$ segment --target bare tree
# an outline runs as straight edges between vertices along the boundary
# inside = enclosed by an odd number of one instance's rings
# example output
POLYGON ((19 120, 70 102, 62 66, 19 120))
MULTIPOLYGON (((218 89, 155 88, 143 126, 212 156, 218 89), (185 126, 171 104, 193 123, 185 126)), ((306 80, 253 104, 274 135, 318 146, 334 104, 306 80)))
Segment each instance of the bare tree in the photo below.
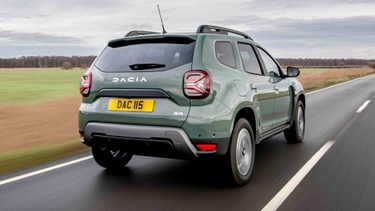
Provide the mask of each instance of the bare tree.
POLYGON ((88 67, 86 63, 82 63, 80 67, 82 69, 87 69, 88 67))
POLYGON ((67 61, 63 62, 63 64, 61 66, 61 68, 65 70, 72 69, 73 67, 74 66, 70 63, 72 62, 67 61))

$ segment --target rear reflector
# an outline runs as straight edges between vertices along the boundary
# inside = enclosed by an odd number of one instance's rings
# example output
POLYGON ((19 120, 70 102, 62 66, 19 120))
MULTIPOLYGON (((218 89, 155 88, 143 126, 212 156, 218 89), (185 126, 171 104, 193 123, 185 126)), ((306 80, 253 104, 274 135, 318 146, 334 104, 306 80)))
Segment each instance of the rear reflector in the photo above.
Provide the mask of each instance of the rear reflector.
POLYGON ((201 151, 212 151, 216 150, 217 144, 196 144, 196 147, 201 151))

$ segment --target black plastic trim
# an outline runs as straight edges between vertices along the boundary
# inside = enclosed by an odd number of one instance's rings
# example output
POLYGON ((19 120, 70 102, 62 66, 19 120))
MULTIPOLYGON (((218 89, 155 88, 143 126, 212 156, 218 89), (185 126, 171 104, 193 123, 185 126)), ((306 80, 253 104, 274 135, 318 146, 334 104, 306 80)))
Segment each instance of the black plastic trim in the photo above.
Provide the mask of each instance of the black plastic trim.
POLYGON ((290 123, 286 123, 288 124, 281 125, 264 133, 260 135, 260 139, 259 139, 258 143, 261 141, 271 137, 280 133, 287 129, 289 129, 291 127, 290 123))
POLYGON ((251 37, 245 33, 235 30, 218 26, 208 25, 202 25, 200 26, 199 26, 196 33, 212 33, 228 35, 228 33, 231 33, 236 34, 242 36, 246 39, 254 40, 251 37))
POLYGON ((160 37, 145 37, 142 39, 130 39, 124 38, 112 40, 108 42, 108 46, 114 48, 126 46, 131 45, 143 44, 150 43, 154 44, 155 43, 161 43, 180 44, 190 44, 196 41, 190 37, 184 36, 170 36, 166 37, 162 36, 160 37))
POLYGON ((167 93, 162 90, 156 89, 101 89, 97 95, 99 97, 115 97, 134 98, 171 98, 167 93))
POLYGON ((191 157, 198 157, 196 148, 194 147, 189 138, 186 134, 181 128, 169 127, 152 126, 140 125, 135 125, 117 124, 107 123, 91 122, 86 125, 84 132, 84 141, 91 145, 91 142, 93 135, 98 136, 116 137, 120 137, 141 140, 168 140, 172 143, 174 147, 179 153, 179 154, 191 157))
POLYGON ((115 149, 125 148, 127 152, 136 155, 151 156, 155 157, 178 158, 189 158, 189 156, 184 154, 178 153, 176 149, 173 145, 170 140, 166 139, 157 139, 149 138, 151 139, 137 138, 121 137, 101 135, 93 135, 91 141, 93 146, 98 147, 107 147, 115 149))

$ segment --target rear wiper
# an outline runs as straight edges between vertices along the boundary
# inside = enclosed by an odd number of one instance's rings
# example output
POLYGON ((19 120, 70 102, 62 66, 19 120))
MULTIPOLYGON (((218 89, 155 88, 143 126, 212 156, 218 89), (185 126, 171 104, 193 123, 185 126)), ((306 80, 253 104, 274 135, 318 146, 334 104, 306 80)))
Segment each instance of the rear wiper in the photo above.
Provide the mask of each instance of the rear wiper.
POLYGON ((148 69, 159 68, 166 67, 166 65, 165 64, 151 63, 140 63, 136 64, 132 64, 128 66, 133 70, 143 70, 148 69))

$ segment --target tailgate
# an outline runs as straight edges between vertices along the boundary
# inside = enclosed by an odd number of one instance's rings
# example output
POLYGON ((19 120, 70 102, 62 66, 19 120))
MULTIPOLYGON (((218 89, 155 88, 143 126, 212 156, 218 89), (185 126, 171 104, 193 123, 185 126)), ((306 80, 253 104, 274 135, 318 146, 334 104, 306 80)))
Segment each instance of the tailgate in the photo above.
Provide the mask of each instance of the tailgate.
POLYGON ((81 113, 85 116, 85 123, 92 122, 100 122, 143 125, 151 125, 181 127, 188 115, 190 107, 190 100, 184 96, 182 88, 184 74, 191 69, 194 48, 195 42, 190 39, 164 39, 159 39, 128 41, 121 40, 121 43, 113 43, 108 46, 99 57, 96 62, 90 69, 92 76, 92 85, 90 94, 87 98, 83 98, 83 102, 80 109, 81 113))

